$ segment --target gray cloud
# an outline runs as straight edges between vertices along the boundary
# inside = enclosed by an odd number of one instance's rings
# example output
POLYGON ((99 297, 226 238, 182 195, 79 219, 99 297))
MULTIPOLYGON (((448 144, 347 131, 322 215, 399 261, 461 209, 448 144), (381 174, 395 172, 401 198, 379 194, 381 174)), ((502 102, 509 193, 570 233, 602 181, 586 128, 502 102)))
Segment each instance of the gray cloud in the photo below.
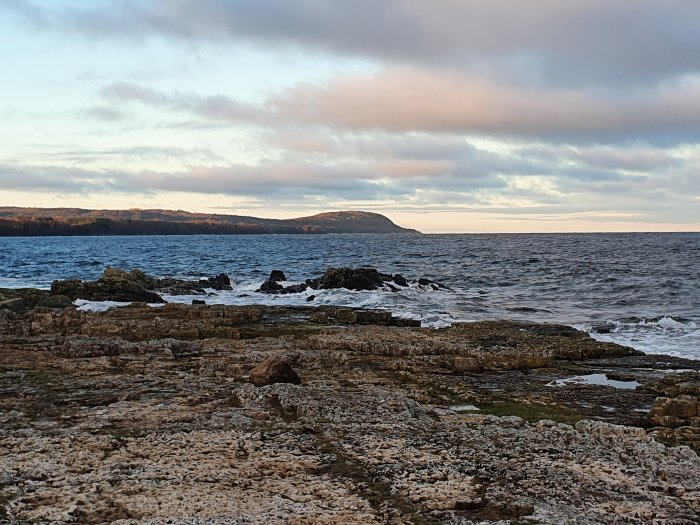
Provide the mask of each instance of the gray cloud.
MULTIPOLYGON (((269 160, 256 165, 241 164, 193 167, 174 172, 91 170, 57 167, 0 166, 0 182, 5 189, 75 193, 121 192, 138 194, 171 191, 229 195, 280 203, 343 202, 394 202, 397 209, 409 207, 430 209, 441 206, 517 213, 535 209, 557 214, 567 210, 610 211, 638 214, 640 210, 665 217, 692 216, 700 197, 695 180, 700 161, 700 153, 678 155, 646 145, 619 147, 580 147, 547 145, 515 146, 501 153, 481 149, 457 137, 397 137, 389 135, 354 139, 339 157, 333 148, 324 156, 300 160, 269 160), (629 162, 638 154, 645 162, 629 162)), ((147 148, 133 154, 152 154, 147 148)))
POLYGON ((37 27, 62 30, 95 38, 146 38, 158 35, 186 40, 232 43, 251 41, 266 45, 302 47, 337 54, 366 57, 391 62, 435 64, 467 70, 489 71, 493 75, 507 75, 520 81, 565 83, 570 85, 612 83, 644 83, 700 71, 700 32, 697 28, 700 6, 696 0, 531 0, 527 2, 464 0, 355 0, 351 3, 328 0, 177 0, 121 0, 98 5, 78 4, 65 7, 50 7, 30 1, 15 1, 3 6, 16 10, 37 27))

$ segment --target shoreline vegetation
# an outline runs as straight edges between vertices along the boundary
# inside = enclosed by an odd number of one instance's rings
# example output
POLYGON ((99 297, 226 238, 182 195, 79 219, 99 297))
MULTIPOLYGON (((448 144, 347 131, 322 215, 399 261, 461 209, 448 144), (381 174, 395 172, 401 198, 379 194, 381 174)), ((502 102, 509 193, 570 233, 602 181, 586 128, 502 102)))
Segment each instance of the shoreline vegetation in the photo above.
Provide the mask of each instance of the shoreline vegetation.
MULTIPOLYGON (((568 326, 501 320, 454 324, 451 328, 431 329, 399 320, 388 311, 320 306, 227 306, 206 304, 207 295, 232 285, 227 275, 194 281, 156 279, 137 270, 109 269, 95 282, 56 281, 52 290, 0 289, 0 523, 231 523, 366 524, 583 523, 696 523, 700 512, 700 362, 662 355, 645 355, 631 348, 598 341, 568 326), (190 305, 170 303, 153 306, 131 295, 131 305, 98 312, 78 310, 72 302, 82 294, 117 301, 137 292, 191 294, 203 290, 202 296, 190 305)), ((348 285, 376 277, 363 270, 331 269, 318 282, 348 285)), ((274 271, 268 280, 273 293, 282 276, 274 271)), ((377 273, 376 286, 397 279, 377 273)))
POLYGON ((289 219, 268 219, 246 216, 196 213, 166 210, 92 210, 73 208, 34 208, 0 207, 0 236, 84 236, 117 235, 129 236, 138 235, 185 235, 208 234, 231 235, 260 234, 317 234, 340 233, 392 233, 419 234, 416 230, 402 228, 381 214, 358 211, 341 211, 321 213, 312 216, 289 219))

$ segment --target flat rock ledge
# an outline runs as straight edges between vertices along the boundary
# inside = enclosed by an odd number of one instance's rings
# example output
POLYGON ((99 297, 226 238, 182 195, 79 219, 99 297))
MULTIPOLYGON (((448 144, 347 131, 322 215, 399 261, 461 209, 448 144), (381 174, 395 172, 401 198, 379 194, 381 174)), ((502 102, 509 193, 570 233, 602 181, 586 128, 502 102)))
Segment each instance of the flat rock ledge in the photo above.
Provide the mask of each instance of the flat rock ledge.
POLYGON ((641 354, 563 326, 499 321, 463 324, 439 330, 399 325, 388 312, 349 309, 168 305, 158 308, 137 304, 100 313, 78 311, 74 308, 0 309, 0 523, 235 524, 645 524, 688 525, 700 522, 700 461, 698 457, 700 362, 641 354), (288 364, 298 376, 299 381, 257 387, 249 382, 251 370, 265 362, 288 364), (630 386, 615 389, 605 379, 630 386))

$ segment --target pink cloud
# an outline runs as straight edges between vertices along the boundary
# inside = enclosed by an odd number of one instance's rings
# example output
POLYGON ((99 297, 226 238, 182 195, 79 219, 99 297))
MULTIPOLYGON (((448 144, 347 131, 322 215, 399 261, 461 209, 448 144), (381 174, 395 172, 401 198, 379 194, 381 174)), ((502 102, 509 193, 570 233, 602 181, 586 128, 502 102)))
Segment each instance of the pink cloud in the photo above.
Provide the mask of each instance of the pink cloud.
POLYGON ((402 68, 384 70, 374 73, 338 77, 325 85, 301 85, 269 99, 265 107, 279 119, 297 123, 318 124, 347 129, 378 129, 395 132, 414 131, 528 135, 549 134, 612 133, 668 127, 697 128, 700 120, 700 82, 686 82, 643 91, 624 97, 602 92, 555 88, 541 89, 499 84, 450 72, 402 68))

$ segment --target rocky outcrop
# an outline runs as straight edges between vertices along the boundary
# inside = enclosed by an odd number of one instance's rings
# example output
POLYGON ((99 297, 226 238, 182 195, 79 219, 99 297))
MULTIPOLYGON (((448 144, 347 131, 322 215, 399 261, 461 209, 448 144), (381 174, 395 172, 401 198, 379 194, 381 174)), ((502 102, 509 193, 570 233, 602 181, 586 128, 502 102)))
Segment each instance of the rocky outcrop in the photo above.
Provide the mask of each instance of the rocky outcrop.
MULTIPOLYGON (((402 327, 390 312, 324 307, 219 306, 171 304, 156 308, 136 304, 99 313, 50 308, 0 313, 0 523, 213 523, 280 524, 529 523, 695 523, 700 509, 700 460, 686 440, 688 427, 652 427, 645 413, 659 396, 682 401, 700 385, 696 372, 675 373, 671 370, 698 370, 700 363, 663 356, 643 356, 631 349, 597 341, 568 327, 497 321, 459 325, 443 330, 402 327), (640 387, 626 390, 591 384, 556 385, 556 379, 592 374, 635 378, 640 387), (274 377, 295 381, 289 370, 274 373, 282 360, 304 383, 274 382, 274 377), (270 374, 262 389, 251 383, 256 368, 270 374)), ((650 417, 691 416, 690 406, 675 402, 650 417)))
POLYGON ((282 271, 278 270, 273 270, 268 278, 260 287, 257 291, 265 293, 281 293, 284 289, 284 287, 278 283, 285 280, 286 282, 286 277, 282 271))
POLYGON ((256 386, 259 387, 280 383, 289 383, 299 385, 301 381, 298 375, 285 359, 278 357, 272 357, 259 364, 249 372, 249 381, 256 386))
POLYGON ((355 269, 349 268, 328 268, 320 280, 318 286, 319 289, 334 289, 343 288, 351 290, 374 290, 379 288, 392 279, 391 276, 379 273, 376 269, 370 268, 359 268, 355 269))
POLYGON ((224 273, 219 275, 196 281, 171 278, 165 278, 155 279, 152 289, 162 293, 173 295, 205 294, 207 289, 211 289, 219 291, 224 290, 229 291, 233 289, 232 283, 230 277, 224 273))
POLYGON ((93 282, 89 282, 76 279, 61 281, 54 281, 51 286, 51 294, 69 297, 71 300, 82 299, 96 301, 137 302, 152 303, 161 303, 166 302, 156 293, 151 291, 155 286, 155 280, 149 277, 141 271, 136 269, 130 272, 108 267, 100 278, 93 282))
MULTIPOLYGON (((312 279, 308 279, 302 283, 285 287, 277 283, 285 279, 273 279, 272 276, 265 281, 257 291, 266 293, 279 294, 301 293, 310 288, 314 290, 333 289, 345 289, 357 291, 366 291, 377 290, 382 288, 397 291, 402 287, 406 287, 410 285, 408 280, 400 274, 391 275, 382 273, 373 268, 344 268, 329 267, 322 276, 312 279)), ((447 288, 443 285, 425 278, 422 278, 414 282, 421 287, 428 287, 435 290, 447 288)))
MULTIPOLYGON (((127 271, 116 268, 107 267, 101 276, 95 281, 84 281, 76 279, 62 281, 58 280, 53 282, 51 288, 51 296, 57 296, 66 297, 73 301, 77 299, 100 301, 165 303, 159 293, 167 293, 172 295, 191 294, 206 294, 206 289, 223 290, 232 290, 231 279, 224 274, 197 281, 193 281, 171 278, 163 278, 159 279, 148 275, 138 269, 127 271)), ((49 303, 57 303, 64 299, 49 299, 49 303)))

